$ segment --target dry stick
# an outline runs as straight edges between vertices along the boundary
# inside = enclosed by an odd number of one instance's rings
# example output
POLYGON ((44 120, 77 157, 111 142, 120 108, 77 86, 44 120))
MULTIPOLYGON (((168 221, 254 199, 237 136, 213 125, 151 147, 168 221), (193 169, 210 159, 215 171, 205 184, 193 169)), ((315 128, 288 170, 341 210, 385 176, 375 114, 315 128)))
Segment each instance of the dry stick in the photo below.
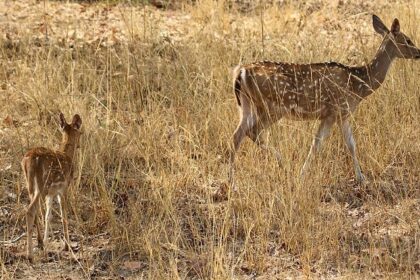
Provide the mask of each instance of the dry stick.
POLYGON ((21 239, 26 236, 26 232, 23 233, 19 236, 18 236, 13 239, 8 240, 4 241, 0 241, 0 244, 12 244, 17 242, 21 239))
POLYGON ((146 4, 143 9, 143 38, 146 43, 146 4))
POLYGON ((45 11, 46 7, 46 1, 44 0, 43 4, 44 12, 44 17, 45 33, 45 41, 47 44, 48 38, 48 30, 47 19, 45 11))
MULTIPOLYGON (((89 279, 90 278, 88 273, 84 268, 80 261, 79 261, 77 257, 74 253, 70 245, 71 244, 68 244, 69 252, 70 252, 73 259, 74 260, 75 260, 82 270, 84 275, 85 275, 86 279, 89 279)), ((64 242, 65 243, 66 243, 65 239, 64 242)))
POLYGON ((265 51, 264 42, 264 21, 263 16, 265 5, 263 4, 264 0, 261 0, 260 3, 261 12, 260 13, 261 30, 261 38, 262 52, 262 56, 264 56, 264 49, 265 51))
MULTIPOLYGON (((26 232, 25 232, 21 234, 21 235, 9 240, 1 241, 0 240, 0 244, 12 244, 17 242, 21 239, 26 236, 26 232)), ((16 228, 16 226, 19 222, 20 218, 16 219, 15 224, 14 223, 13 227, 16 228)), ((6 206, 2 206, 0 209, 9 208, 11 210, 13 210, 13 208, 6 206)))
MULTIPOLYGON (((48 40, 48 26, 46 12, 46 1, 44 0, 43 5, 44 13, 43 17, 45 30, 45 35, 44 50, 48 49, 47 48, 48 40)), ((48 54, 47 56, 46 54, 45 60, 47 65, 46 65, 44 73, 45 76, 44 77, 45 87, 48 92, 48 80, 49 82, 48 75, 48 54)), ((47 52, 45 53, 47 54, 47 52)))

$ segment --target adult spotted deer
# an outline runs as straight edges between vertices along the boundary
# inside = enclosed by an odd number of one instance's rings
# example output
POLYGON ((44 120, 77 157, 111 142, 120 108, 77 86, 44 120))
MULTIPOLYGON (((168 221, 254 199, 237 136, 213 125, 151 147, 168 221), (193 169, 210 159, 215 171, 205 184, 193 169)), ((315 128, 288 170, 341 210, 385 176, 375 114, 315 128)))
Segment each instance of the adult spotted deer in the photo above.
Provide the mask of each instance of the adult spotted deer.
MULTIPOLYGON (((235 154, 245 136, 247 136, 263 149, 270 149, 262 141, 259 136, 263 130, 283 117, 298 120, 320 120, 320 124, 301 172, 302 177, 307 170, 313 155, 320 150, 321 142, 328 135, 333 124, 338 122, 346 144, 351 154, 357 180, 361 182, 364 178, 356 154, 356 147, 349 121, 349 118, 361 101, 374 92, 383 82, 390 66, 395 58, 414 59, 420 59, 420 51, 407 36, 400 31, 399 20, 395 18, 389 31, 379 17, 373 14, 373 26, 376 32, 383 36, 383 40, 373 60, 367 65, 355 67, 350 67, 334 62, 307 64, 292 64, 266 61, 238 66, 234 69, 234 91, 240 111, 240 122, 233 136, 233 148, 230 158, 230 169, 229 176, 231 183, 233 178, 235 154)), ((280 161, 280 154, 276 152, 276 156, 280 161)))
POLYGON ((76 149, 79 145, 80 131, 82 121, 79 115, 74 115, 71 125, 67 123, 63 114, 60 114, 60 126, 62 130, 62 139, 61 146, 59 151, 54 151, 43 147, 33 148, 26 153, 21 163, 30 198, 30 204, 27 210, 27 257, 31 262, 33 257, 32 240, 32 232, 35 223, 38 235, 38 244, 41 249, 48 241, 49 224, 52 204, 55 197, 58 197, 58 201, 60 205, 60 209, 64 232, 65 245, 64 250, 69 250, 69 238, 66 205, 66 193, 73 179, 73 173, 76 167, 74 160, 76 149), (38 217, 38 210, 41 198, 45 198, 46 205, 45 224, 45 230, 43 239, 42 240, 38 217))

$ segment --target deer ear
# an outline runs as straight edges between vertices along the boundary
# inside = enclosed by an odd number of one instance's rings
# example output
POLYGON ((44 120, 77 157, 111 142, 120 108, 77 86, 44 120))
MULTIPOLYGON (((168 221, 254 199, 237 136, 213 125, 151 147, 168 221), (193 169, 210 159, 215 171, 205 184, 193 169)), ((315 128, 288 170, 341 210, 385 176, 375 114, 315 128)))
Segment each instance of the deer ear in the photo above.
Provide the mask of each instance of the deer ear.
POLYGON ((81 117, 77 114, 76 113, 73 117, 72 124, 73 127, 77 129, 80 129, 82 124, 82 122, 81 117))
POLYGON ((400 26, 399 21, 396 17, 393 22, 391 27, 391 31, 392 33, 396 33, 400 32, 400 26))
POLYGON ((59 117, 60 119, 60 128, 63 129, 64 129, 67 124, 67 123, 63 114, 64 113, 60 113, 59 117))
POLYGON ((389 33, 389 31, 388 29, 379 17, 375 15, 373 15, 372 18, 373 22, 372 23, 375 31, 383 36, 384 36, 389 33))

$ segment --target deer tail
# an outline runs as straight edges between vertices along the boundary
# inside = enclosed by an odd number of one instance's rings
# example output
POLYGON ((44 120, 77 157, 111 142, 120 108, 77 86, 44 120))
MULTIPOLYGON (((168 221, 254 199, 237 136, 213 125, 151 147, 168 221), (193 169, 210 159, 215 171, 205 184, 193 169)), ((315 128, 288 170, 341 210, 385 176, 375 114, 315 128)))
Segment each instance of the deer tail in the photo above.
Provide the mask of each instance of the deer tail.
POLYGON ((245 73, 241 73, 246 70, 244 69, 242 69, 239 65, 235 67, 233 71, 233 76, 234 78, 233 83, 234 91, 237 102, 238 105, 241 106, 240 94, 241 92, 241 83, 242 75, 245 73))

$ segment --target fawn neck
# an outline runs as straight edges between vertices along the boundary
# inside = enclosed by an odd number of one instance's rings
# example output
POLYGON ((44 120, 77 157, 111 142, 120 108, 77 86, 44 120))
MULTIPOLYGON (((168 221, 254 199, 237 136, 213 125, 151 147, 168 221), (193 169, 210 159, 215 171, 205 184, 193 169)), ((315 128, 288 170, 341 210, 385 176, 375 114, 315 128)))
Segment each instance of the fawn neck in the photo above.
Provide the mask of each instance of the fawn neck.
POLYGON ((76 148, 76 145, 70 141, 63 141, 60 146, 60 151, 67 155, 73 162, 73 160, 76 148))
POLYGON ((367 95, 371 94, 375 90, 381 86, 385 79, 387 72, 396 56, 395 55, 394 44, 390 39, 385 39, 382 43, 373 59, 366 67, 367 70, 366 77, 363 79, 367 85, 369 85, 371 90, 367 95))

